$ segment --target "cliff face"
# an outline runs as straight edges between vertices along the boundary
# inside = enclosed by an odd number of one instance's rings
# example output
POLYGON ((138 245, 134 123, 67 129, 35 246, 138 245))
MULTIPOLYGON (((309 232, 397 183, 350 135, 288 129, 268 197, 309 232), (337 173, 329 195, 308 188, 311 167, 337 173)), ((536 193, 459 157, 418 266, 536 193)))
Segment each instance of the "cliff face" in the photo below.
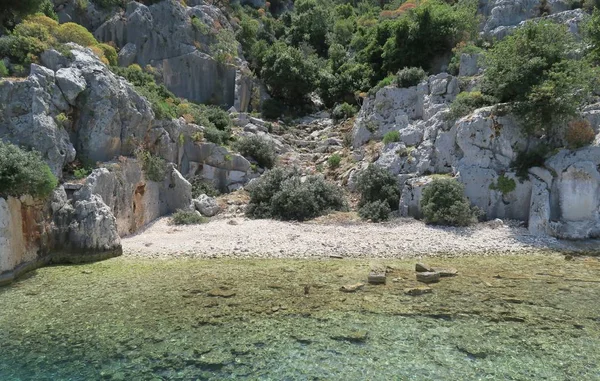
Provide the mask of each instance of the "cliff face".
POLYGON ((135 63, 143 67, 150 65, 155 69, 167 88, 178 96, 199 103, 211 103, 219 105, 235 106, 238 111, 247 111, 252 88, 257 85, 251 79, 239 45, 234 36, 234 30, 227 18, 219 8, 199 1, 187 1, 188 6, 179 1, 164 1, 148 6, 133 1, 128 3, 125 9, 116 8, 109 11, 102 10, 90 3, 85 10, 78 9, 75 0, 55 0, 61 22, 76 21, 87 27, 99 41, 110 42, 120 49, 119 66, 126 66, 135 63))

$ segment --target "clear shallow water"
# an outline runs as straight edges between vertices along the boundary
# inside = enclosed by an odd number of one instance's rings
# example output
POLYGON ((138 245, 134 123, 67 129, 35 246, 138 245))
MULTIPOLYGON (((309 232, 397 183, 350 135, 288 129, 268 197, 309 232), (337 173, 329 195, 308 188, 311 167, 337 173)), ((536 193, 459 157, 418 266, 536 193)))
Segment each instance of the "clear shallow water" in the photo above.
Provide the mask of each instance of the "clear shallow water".
POLYGON ((117 259, 91 265, 45 268, 0 292, 0 380, 166 380, 245 379, 300 380, 309 379, 434 380, 600 380, 600 320, 598 264, 595 260, 567 262, 557 257, 510 257, 491 259, 465 259, 449 261, 461 270, 461 275, 433 286, 434 294, 417 297, 406 296, 403 289, 417 284, 411 279, 411 262, 386 261, 394 268, 389 277, 399 279, 385 286, 367 287, 354 295, 338 292, 339 285, 361 280, 370 263, 361 261, 328 262, 306 261, 189 261, 143 262, 117 259), (303 291, 306 284, 311 285, 308 297, 303 291))

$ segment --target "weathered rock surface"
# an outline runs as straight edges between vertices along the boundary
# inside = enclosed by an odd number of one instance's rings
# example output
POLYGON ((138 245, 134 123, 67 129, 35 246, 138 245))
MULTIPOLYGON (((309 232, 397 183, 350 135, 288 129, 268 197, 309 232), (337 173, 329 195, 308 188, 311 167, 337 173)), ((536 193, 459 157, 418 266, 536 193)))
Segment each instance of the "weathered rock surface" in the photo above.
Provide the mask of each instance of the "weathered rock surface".
POLYGON ((200 212, 203 216, 208 217, 212 217, 219 213, 220 207, 215 199, 206 195, 207 194, 202 194, 198 198, 193 200, 196 210, 200 212))
MULTIPOLYGON (((454 78, 445 74, 434 76, 411 89, 384 88, 365 101, 353 129, 355 156, 360 158, 365 156, 363 145, 370 139, 379 139, 388 131, 396 130, 400 132, 400 142, 385 144, 375 163, 395 175, 402 190, 399 207, 400 216, 422 217, 420 203, 423 189, 436 177, 430 174, 449 174, 465 185, 465 194, 471 203, 483 210, 485 219, 512 219, 528 221, 532 235, 546 234, 561 238, 578 239, 600 236, 600 200, 597 195, 600 188, 598 167, 600 163, 599 148, 594 146, 574 151, 563 150, 547 161, 544 168, 532 168, 524 178, 518 177, 512 167, 519 153, 535 147, 539 142, 524 135, 518 120, 501 105, 482 108, 456 121, 446 118, 450 103, 455 95, 454 78)), ((597 105, 590 105, 581 114, 589 121, 596 132, 600 132, 600 119, 597 105)), ((594 144, 600 143, 599 137, 594 144)))
POLYGON ((214 47, 217 43, 217 35, 228 33, 233 35, 233 30, 227 19, 218 7, 199 2, 190 2, 188 6, 178 1, 163 1, 149 6, 136 2, 129 2, 124 10, 116 12, 101 25, 91 29, 99 40, 107 42, 111 41, 121 48, 119 63, 125 65, 136 63, 143 67, 147 65, 154 66, 166 87, 178 96, 200 103, 209 102, 234 106, 240 111, 244 111, 248 108, 253 89, 257 84, 246 74, 245 63, 239 59, 233 64, 225 63, 214 58, 214 47))

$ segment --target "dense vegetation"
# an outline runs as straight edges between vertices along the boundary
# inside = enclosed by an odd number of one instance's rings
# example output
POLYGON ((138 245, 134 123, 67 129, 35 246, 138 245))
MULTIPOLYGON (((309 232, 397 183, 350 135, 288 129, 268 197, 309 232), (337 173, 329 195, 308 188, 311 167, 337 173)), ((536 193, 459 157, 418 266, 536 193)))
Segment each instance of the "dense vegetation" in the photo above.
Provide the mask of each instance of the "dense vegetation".
POLYGON ((289 108, 298 107, 314 90, 319 94, 327 106, 345 102, 354 103, 357 95, 367 91, 389 75, 400 71, 398 86, 410 86, 416 84, 424 75, 426 70, 436 70, 436 58, 450 54, 457 43, 474 38, 477 25, 475 1, 461 0, 453 4, 435 0, 424 2, 418 5, 412 1, 362 1, 358 2, 315 0, 297 0, 293 11, 278 16, 266 9, 236 8, 233 15, 240 20, 237 36, 253 69, 265 82, 271 94, 289 108))
POLYGON ((284 220, 293 220, 302 221, 314 218, 335 210, 346 210, 347 206, 342 189, 318 176, 311 175, 303 178, 298 169, 275 168, 261 177, 249 187, 250 201, 246 210, 246 215, 253 218, 272 218, 284 220))
POLYGON ((57 185, 57 180, 38 152, 32 151, 26 151, 12 144, 5 143, 0 140, 0 197, 30 195, 34 197, 44 198, 48 196, 57 185))

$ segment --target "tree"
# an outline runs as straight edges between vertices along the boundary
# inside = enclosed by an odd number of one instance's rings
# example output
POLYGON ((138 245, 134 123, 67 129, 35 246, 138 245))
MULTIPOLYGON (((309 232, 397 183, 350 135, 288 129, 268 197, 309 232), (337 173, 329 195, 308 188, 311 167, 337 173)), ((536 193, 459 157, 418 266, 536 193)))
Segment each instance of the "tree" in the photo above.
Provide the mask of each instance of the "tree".
POLYGON ((578 108, 588 95, 593 75, 591 68, 586 61, 578 59, 575 53, 579 46, 564 26, 548 21, 528 23, 500 42, 486 54, 486 69, 482 92, 496 97, 500 102, 512 102, 516 113, 520 119, 526 132, 532 134, 546 134, 547 138, 557 137, 557 128, 566 127, 566 122, 577 113, 578 108))
POLYGON ((309 43, 316 51, 319 55, 324 56, 327 52, 328 47, 327 36, 332 25, 332 19, 329 7, 315 0, 297 0, 295 3, 295 13, 292 15, 291 26, 288 32, 288 38, 291 44, 298 46, 303 42, 309 43))
POLYGON ((289 105, 293 105, 304 102, 308 94, 315 90, 317 77, 317 68, 312 59, 305 57, 298 49, 288 46, 285 43, 279 42, 269 48, 265 53, 262 60, 261 78, 267 86, 272 96, 280 99, 289 105))
POLYGON ((0 24, 7 29, 12 29, 18 22, 21 19, 28 15, 39 11, 42 6, 47 1, 43 0, 0 0, 0 24))

